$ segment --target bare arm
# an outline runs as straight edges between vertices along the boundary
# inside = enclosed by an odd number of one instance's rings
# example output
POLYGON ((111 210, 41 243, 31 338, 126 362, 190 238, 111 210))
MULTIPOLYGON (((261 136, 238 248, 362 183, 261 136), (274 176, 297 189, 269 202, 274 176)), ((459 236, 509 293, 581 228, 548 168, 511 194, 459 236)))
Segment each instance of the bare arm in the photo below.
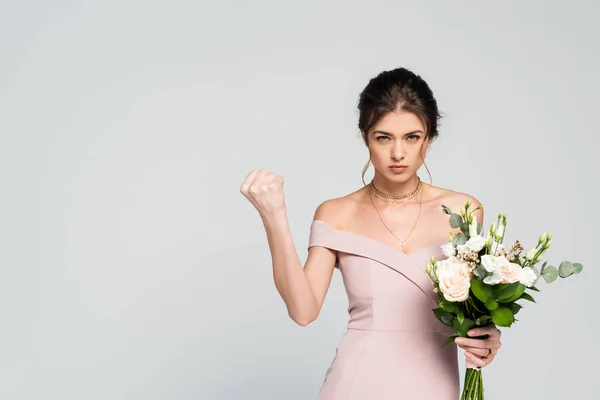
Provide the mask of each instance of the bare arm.
POLYGON ((273 274, 275 285, 287 307, 289 316, 298 324, 304 326, 315 320, 319 314, 331 281, 335 263, 335 253, 331 250, 320 247, 314 247, 309 250, 309 255, 304 266, 299 259, 290 230, 287 217, 277 214, 263 218, 272 260, 273 274))
MULTIPOLYGON (((305 266, 300 262, 290 229, 283 198, 281 178, 271 173, 258 171, 250 174, 242 186, 242 193, 255 205, 262 219, 265 229, 272 260, 273 276, 275 285, 287 308, 289 316, 298 324, 304 326, 315 320, 318 316, 330 284, 335 263, 335 251, 321 247, 311 247, 305 266)), ((319 217, 324 207, 320 206, 314 216, 319 217)))

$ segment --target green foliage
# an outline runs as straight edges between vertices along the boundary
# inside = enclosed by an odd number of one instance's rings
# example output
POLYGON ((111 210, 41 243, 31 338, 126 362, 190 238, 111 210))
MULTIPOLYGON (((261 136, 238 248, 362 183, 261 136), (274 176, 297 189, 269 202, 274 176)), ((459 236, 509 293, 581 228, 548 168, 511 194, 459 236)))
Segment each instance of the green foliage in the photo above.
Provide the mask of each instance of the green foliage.
POLYGON ((514 321, 514 315, 510 308, 503 306, 491 311, 491 316, 493 321, 496 326, 506 327, 510 327, 514 321))
POLYGON ((460 228, 463 222, 463 220, 462 216, 455 213, 452 213, 450 217, 450 226, 453 228, 460 228))
POLYGON ((433 311, 437 319, 444 324, 451 327, 453 326, 453 321, 455 318, 453 314, 443 310, 442 308, 437 308, 433 310, 433 311))
POLYGON ((458 318, 453 320, 453 326, 460 337, 468 337, 467 333, 470 329, 475 327, 476 325, 474 320, 468 318, 464 318, 462 322, 458 322, 458 318))

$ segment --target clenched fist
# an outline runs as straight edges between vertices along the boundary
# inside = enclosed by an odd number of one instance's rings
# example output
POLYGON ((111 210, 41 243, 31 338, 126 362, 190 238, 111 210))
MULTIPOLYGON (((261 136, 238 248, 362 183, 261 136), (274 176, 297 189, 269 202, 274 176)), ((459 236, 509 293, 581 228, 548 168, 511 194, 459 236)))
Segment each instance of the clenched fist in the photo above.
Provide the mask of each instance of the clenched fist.
POLYGON ((283 192, 283 179, 279 176, 269 171, 262 169, 257 170, 252 170, 248 175, 242 184, 240 190, 243 195, 249 200, 258 211, 261 216, 277 213, 285 210, 285 202, 283 192))

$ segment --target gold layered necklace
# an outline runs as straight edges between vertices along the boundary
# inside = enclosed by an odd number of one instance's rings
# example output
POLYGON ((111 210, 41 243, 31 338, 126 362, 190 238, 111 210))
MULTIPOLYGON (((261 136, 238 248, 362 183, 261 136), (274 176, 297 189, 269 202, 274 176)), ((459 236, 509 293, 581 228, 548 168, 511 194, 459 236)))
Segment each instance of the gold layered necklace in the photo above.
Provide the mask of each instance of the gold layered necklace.
POLYGON ((369 185, 370 189, 371 189, 369 193, 372 204, 381 222, 388 232, 398 240, 401 244, 402 252, 404 252, 404 247, 407 240, 414 230, 419 220, 422 202, 422 198, 421 181, 419 177, 417 177, 418 180, 417 187, 414 191, 406 195, 399 196, 395 196, 384 193, 380 191, 375 188, 372 181, 369 185), (385 198, 392 199, 391 204, 396 205, 401 200, 414 197, 418 193, 420 193, 419 198, 419 206, 416 220, 412 228, 404 239, 398 237, 387 225, 384 221, 373 200, 372 193, 376 193, 375 194, 385 198))
POLYGON ((394 206, 398 204, 403 200, 409 199, 415 196, 419 191, 421 187, 421 180, 417 175, 417 185, 413 192, 404 195, 396 196, 385 193, 376 188, 374 184, 373 179, 369 184, 370 190, 380 197, 388 200, 383 200, 389 202, 394 206))

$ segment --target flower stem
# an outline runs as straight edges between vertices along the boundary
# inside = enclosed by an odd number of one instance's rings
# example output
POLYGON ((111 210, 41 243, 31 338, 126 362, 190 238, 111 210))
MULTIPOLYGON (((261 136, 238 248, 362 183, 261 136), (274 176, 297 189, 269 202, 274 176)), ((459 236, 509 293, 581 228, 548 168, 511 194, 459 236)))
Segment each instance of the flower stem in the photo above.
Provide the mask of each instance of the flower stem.
POLYGON ((469 367, 466 371, 464 385, 461 397, 461 400, 484 400, 483 395, 484 391, 483 384, 482 374, 481 370, 477 370, 469 367))

